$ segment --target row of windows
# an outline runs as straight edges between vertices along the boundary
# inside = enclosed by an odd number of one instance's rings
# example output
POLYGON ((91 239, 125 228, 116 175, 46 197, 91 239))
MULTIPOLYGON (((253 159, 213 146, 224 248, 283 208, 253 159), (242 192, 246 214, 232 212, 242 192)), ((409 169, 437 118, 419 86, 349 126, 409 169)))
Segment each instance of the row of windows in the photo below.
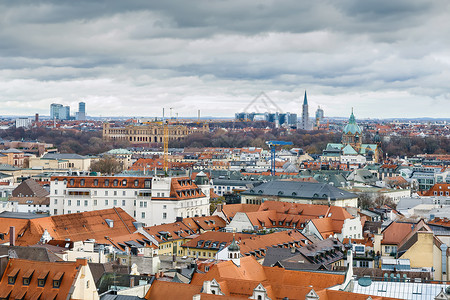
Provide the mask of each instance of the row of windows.
MULTIPOLYGON (((112 186, 120 186, 118 185, 124 186, 128 186, 128 180, 124 179, 120 181, 118 179, 114 179, 113 181, 112 179, 112 186)), ((151 180, 146 179, 145 181, 144 179, 144 186, 146 187, 150 187, 151 185, 151 180)), ((106 186, 110 186, 110 181, 109 179, 105 179, 104 181, 103 179, 103 186, 108 187, 106 186)), ((80 186, 85 186, 86 182, 84 178, 80 179, 79 178, 79 182, 80 186)), ((137 178, 132 182, 133 186, 138 187, 140 182, 137 178)), ((69 180, 69 185, 73 186, 74 184, 75 186, 75 178, 74 180, 73 178, 69 180)), ((99 186, 99 182, 100 183, 98 179, 94 179, 93 184, 95 186, 99 186)), ((58 179, 53 180, 56 186, 58 183, 58 179)), ((64 184, 66 184, 68 180, 64 179, 64 184)))

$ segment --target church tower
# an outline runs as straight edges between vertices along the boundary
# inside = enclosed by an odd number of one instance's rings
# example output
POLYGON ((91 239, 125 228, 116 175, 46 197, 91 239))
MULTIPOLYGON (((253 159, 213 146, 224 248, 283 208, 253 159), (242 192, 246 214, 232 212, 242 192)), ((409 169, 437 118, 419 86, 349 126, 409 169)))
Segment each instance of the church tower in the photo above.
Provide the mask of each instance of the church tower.
POLYGON ((239 267, 240 265, 240 248, 238 244, 236 243, 235 238, 233 235, 233 240, 231 244, 228 247, 228 260, 231 260, 235 265, 239 267))
POLYGON ((301 129, 305 130, 309 130, 310 129, 309 122, 309 117, 308 104, 306 91, 305 89, 304 99, 302 109, 302 118, 301 129))
POLYGON ((355 117, 353 113, 353 107, 352 109, 351 115, 350 117, 347 125, 344 127, 342 139, 342 144, 345 145, 349 144, 351 146, 358 152, 360 151, 362 142, 362 130, 358 124, 357 125, 355 117))

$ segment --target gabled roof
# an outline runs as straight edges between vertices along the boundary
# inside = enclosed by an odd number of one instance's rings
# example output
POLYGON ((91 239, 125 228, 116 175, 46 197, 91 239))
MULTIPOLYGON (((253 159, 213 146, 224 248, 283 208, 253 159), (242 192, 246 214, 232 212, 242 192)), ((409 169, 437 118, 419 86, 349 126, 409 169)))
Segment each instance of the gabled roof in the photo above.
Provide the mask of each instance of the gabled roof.
POLYGON ((16 236, 16 244, 20 246, 27 246, 37 244, 46 230, 53 239, 62 240, 69 239, 72 241, 82 241, 90 239, 95 239, 98 244, 111 244, 120 249, 125 250, 118 244, 133 240, 142 240, 146 237, 139 233, 134 233, 136 230, 133 223, 136 221, 121 208, 113 208, 111 209, 99 210, 88 212, 77 213, 61 215, 32 219, 0 218, 0 233, 4 233, 9 232, 9 226, 15 226, 16 236), (111 227, 108 222, 113 225, 111 227))
POLYGON ((392 222, 382 231, 383 237, 381 244, 395 245, 399 245, 402 241, 412 230, 414 225, 413 223, 393 222, 392 222))
POLYGON ((224 205, 221 209, 222 212, 228 221, 230 221, 234 217, 237 212, 247 212, 258 211, 259 207, 259 205, 251 204, 230 204, 228 205, 224 205))
POLYGON ((49 195, 49 192, 46 190, 33 179, 27 179, 17 186, 12 192, 12 196, 15 197, 45 197, 49 195))
POLYGON ((9 261, 0 283, 0 298, 22 299, 24 295, 25 299, 67 299, 74 283, 79 270, 80 265, 87 265, 87 260, 79 260, 75 262, 46 262, 12 258, 9 261), (23 277, 30 277, 30 282, 28 286, 22 285, 23 277), (8 284, 8 275, 16 277, 15 284, 8 284), (43 287, 38 287, 38 279, 45 279, 45 283, 43 287), (53 288, 53 280, 60 280, 59 288, 53 288))

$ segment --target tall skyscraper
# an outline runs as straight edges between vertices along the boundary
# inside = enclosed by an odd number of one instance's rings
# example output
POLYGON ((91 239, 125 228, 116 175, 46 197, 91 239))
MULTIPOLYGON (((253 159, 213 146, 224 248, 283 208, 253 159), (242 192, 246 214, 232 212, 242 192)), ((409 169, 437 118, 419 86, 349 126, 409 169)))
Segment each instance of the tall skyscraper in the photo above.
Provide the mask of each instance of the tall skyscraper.
POLYGON ((85 102, 79 102, 79 106, 77 116, 77 120, 85 120, 86 118, 86 113, 85 106, 86 108, 85 102))
POLYGON ((301 129, 306 130, 310 130, 309 114, 307 98, 306 89, 305 91, 304 100, 302 108, 302 112, 301 129))
POLYGON ((55 103, 52 103, 50 106, 50 115, 51 119, 61 119, 61 114, 63 110, 63 105, 55 103))
POLYGON ((319 108, 321 107, 319 105, 318 108, 316 112, 316 120, 319 120, 317 121, 322 122, 324 118, 324 113, 323 109, 319 108))

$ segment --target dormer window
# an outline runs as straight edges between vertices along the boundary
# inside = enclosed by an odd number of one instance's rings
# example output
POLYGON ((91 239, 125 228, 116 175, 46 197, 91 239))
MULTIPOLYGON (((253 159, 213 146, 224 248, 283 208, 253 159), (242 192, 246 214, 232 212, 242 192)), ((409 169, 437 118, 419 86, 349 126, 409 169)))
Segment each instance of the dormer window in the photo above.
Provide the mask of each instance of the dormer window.
POLYGON ((107 178, 104 182, 105 187, 106 186, 109 186, 109 181, 107 178))
POLYGON ((84 186, 85 185, 85 181, 86 180, 82 179, 80 181, 80 186, 84 186))
POLYGON ((17 275, 19 271, 19 270, 20 269, 16 268, 8 274, 8 284, 14 285, 16 280, 17 275))
POLYGON ((64 274, 64 272, 58 272, 53 278, 53 288, 59 288, 61 284, 62 279, 64 274))
POLYGON ((23 284, 24 286, 28 286, 30 283, 31 278, 34 272, 34 270, 28 270, 23 276, 23 284))
POLYGON ((126 186, 127 185, 127 181, 125 178, 122 182, 122 186, 126 186))
POLYGON ((134 180, 134 185, 136 188, 139 184, 139 180, 134 180))
POLYGON ((98 186, 98 179, 95 179, 94 182, 94 186, 98 186))
POLYGON ((118 181, 116 178, 113 182, 113 186, 118 186, 118 181))
POLYGON ((70 179, 70 185, 74 185, 74 179, 70 179))
POLYGON ((45 285, 45 284, 49 271, 45 271, 43 272, 39 275, 37 279, 38 279, 38 287, 44 287, 45 285))

